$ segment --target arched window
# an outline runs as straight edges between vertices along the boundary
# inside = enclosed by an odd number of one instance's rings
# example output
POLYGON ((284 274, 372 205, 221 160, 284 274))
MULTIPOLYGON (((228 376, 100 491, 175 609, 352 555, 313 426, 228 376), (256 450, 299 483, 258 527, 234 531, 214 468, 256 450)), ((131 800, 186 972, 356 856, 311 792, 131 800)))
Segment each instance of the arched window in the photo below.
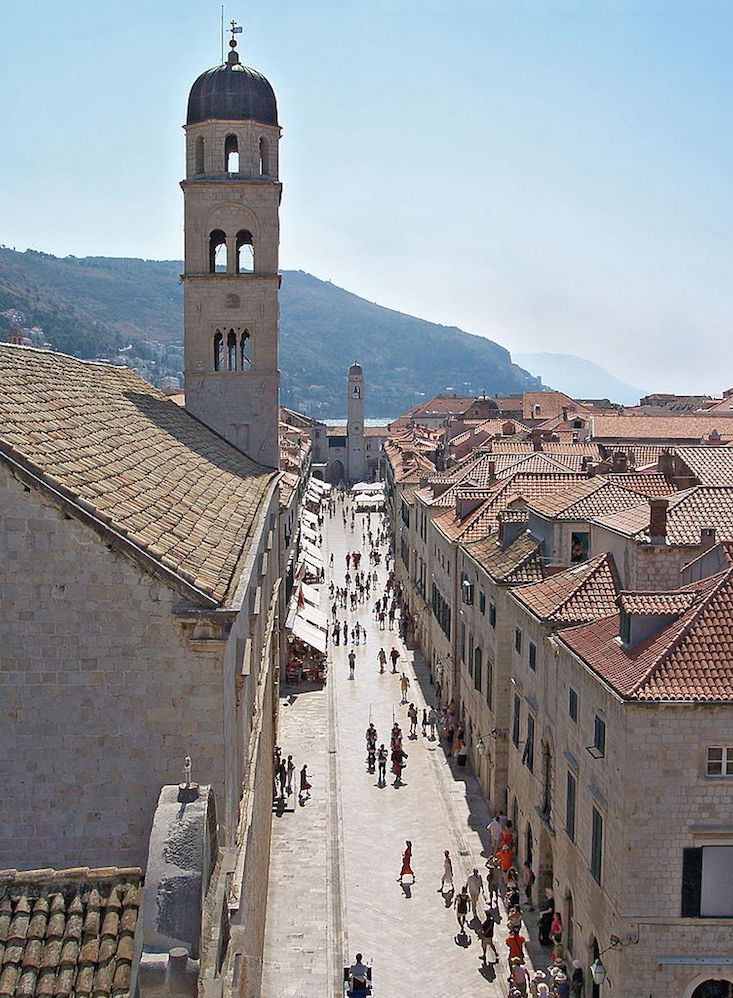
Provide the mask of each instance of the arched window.
POLYGON ((224 350, 223 335, 221 330, 217 329, 215 334, 213 343, 214 355, 214 370, 217 371, 222 370, 224 365, 224 350))
POLYGON ((209 248, 209 273, 226 272, 227 268, 227 257, 226 234, 221 230, 215 230, 210 233, 209 248))
POLYGON ((237 233, 236 240, 237 266, 237 274, 250 273, 254 271, 254 248, 252 234, 247 230, 241 230, 237 233))
POLYGON ((552 825, 553 772, 553 764, 552 749, 549 743, 545 742, 543 746, 542 759, 542 779, 543 783, 542 812, 547 821, 552 825))
POLYGON ((251 341, 250 333, 246 328, 241 332, 239 348, 240 352, 240 357, 239 370, 244 371, 249 370, 251 366, 251 357, 250 353, 251 341))
POLYGON ((199 175, 205 173, 205 146, 203 136, 199 135, 195 141, 195 174, 199 175))
POLYGON ((225 171, 228 173, 239 173, 239 158, 238 141, 236 135, 231 134, 226 136, 224 149, 225 163, 225 171))
POLYGON ((570 953, 573 953, 574 937, 574 904, 571 891, 568 890, 565 899, 565 912, 563 918, 565 937, 565 946, 570 953))
POLYGON ((265 137, 261 137, 259 141, 259 174, 262 176, 269 176, 269 149, 267 140, 265 137))
POLYGON ((230 371, 237 371, 237 337, 234 329, 230 328, 227 335, 227 342, 226 346, 227 356, 227 369, 230 371))
POLYGON ((352 395, 353 398, 357 400, 361 398, 360 386, 358 385, 354 385, 352 395))

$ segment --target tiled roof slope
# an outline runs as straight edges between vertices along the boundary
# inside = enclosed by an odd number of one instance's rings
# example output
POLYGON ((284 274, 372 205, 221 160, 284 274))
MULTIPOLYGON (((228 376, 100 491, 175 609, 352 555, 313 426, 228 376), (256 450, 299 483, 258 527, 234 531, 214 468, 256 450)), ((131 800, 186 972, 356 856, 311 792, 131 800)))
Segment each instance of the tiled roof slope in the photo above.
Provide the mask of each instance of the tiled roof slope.
POLYGON ((130 994, 135 932, 141 899, 142 870, 138 869, 79 869, 63 871, 41 870, 22 873, 12 870, 0 871, 0 998, 17 998, 21 996, 93 998, 127 998, 130 994))
MULTIPOLYGON (((727 486, 696 486, 670 496, 667 512, 667 544, 692 545, 699 544, 701 528, 715 527, 718 538, 728 540, 733 539, 733 485, 727 486)), ((649 540, 650 507, 647 501, 620 512, 597 517, 594 522, 627 536, 642 540, 649 540)))
POLYGON ((609 472, 602 475, 609 481, 639 494, 654 497, 666 496, 675 491, 674 486, 664 474, 656 472, 638 472, 618 473, 609 472))
POLYGON ((165 567, 218 603, 224 603, 234 583, 275 473, 252 461, 128 369, 96 364, 51 352, 0 345, 0 452, 19 462, 22 466, 165 567))
POLYGON ((528 532, 524 532, 503 551, 499 545, 497 535, 491 535, 483 540, 467 544, 466 550, 474 559, 495 581, 515 585, 527 584, 541 580, 543 576, 540 553, 540 543, 528 532))
POLYGON ((591 417, 592 435, 595 440, 642 441, 685 441, 696 442, 716 431, 723 440, 730 440, 733 436, 733 414, 716 413, 709 414, 698 414, 667 416, 621 415, 607 415, 595 414, 591 417))
POLYGON ((704 446, 702 447, 680 447, 676 449, 676 454, 692 472, 702 485, 733 485, 733 448, 717 446, 704 446))
POLYGON ((537 498, 532 501, 530 508, 548 518, 573 521, 584 520, 625 509, 639 504, 639 493, 603 477, 596 477, 570 485, 565 491, 537 498))
MULTIPOLYGON (((476 509, 462 520, 456 518, 455 501, 455 493, 461 489, 455 487, 448 491, 450 506, 445 512, 438 515, 433 521, 449 539, 460 539, 465 543, 481 540, 498 529, 498 514, 518 499, 528 501, 552 491, 565 488, 569 484, 580 479, 580 475, 569 473, 520 473, 495 483, 486 489, 486 500, 476 509)), ((441 496, 439 502, 445 497, 441 496)))
POLYGON ((617 571, 611 553, 603 553, 590 561, 547 578, 542 581, 523 588, 515 593, 515 598, 541 620, 554 625, 565 626, 595 620, 609 615, 615 608, 616 600, 620 587, 617 571))
POLYGON ((619 617, 615 615, 588 625, 564 631, 560 639, 580 658, 623 697, 642 701, 733 702, 733 568, 685 589, 695 592, 695 600, 689 609, 654 636, 629 649, 619 642, 619 617))

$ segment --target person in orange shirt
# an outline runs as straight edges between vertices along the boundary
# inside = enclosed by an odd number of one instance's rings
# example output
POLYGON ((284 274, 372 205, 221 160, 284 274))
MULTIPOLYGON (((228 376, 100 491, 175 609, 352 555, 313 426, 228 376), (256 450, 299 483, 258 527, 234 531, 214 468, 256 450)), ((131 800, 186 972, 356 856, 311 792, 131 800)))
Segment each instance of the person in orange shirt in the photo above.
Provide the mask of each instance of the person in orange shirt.
POLYGON ((502 845, 498 851, 497 854, 502 872, 502 876, 505 884, 509 870, 512 868, 514 859, 514 850, 508 845, 502 845))
POLYGON ((510 961, 517 959, 524 964, 524 952, 523 948, 527 938, 519 934, 519 929, 512 929, 506 939, 506 944, 509 949, 509 955, 510 961))

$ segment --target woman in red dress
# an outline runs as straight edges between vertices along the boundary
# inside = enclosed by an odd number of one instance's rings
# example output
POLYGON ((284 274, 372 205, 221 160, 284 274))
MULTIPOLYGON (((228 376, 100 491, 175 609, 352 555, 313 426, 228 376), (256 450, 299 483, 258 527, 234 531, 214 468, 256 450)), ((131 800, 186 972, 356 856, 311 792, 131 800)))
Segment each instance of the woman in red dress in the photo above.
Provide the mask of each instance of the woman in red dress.
POLYGON ((300 781, 299 800, 302 805, 304 800, 310 797, 311 784, 308 779, 307 769, 307 765, 303 765, 300 774, 300 781))
POLYGON ((403 878, 408 875, 412 877, 412 882, 414 883, 416 879, 414 873, 411 868, 412 844, 409 840, 406 840, 406 847, 403 854, 403 858, 401 870, 398 880, 402 882, 403 878))

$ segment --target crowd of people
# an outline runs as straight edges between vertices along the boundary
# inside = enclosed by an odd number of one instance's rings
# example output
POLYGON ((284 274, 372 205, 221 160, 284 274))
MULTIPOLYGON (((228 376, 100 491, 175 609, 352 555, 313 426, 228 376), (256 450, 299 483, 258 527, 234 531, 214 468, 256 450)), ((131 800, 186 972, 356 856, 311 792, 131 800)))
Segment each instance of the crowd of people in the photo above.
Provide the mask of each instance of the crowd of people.
MULTIPOLYGON (((395 789, 404 786, 403 774, 409 758, 405 741, 441 741, 446 752, 460 768, 466 766, 468 753, 467 737, 454 700, 441 704, 440 686, 435 689, 435 704, 418 705, 419 695, 410 699, 412 680, 401 665, 402 651, 415 627, 394 572, 394 559, 387 522, 382 514, 359 514, 358 520, 347 492, 333 489, 325 504, 328 517, 341 518, 350 548, 343 557, 343 568, 336 566, 333 552, 329 557, 330 578, 328 587, 332 645, 347 648, 348 680, 355 680, 357 669, 372 659, 378 675, 395 675, 406 720, 393 716, 388 738, 381 739, 370 715, 365 734, 366 768, 370 774, 377 773, 377 786, 386 786, 388 764, 395 789), (368 637, 397 632, 402 642, 389 638, 366 658, 368 637), (363 616, 370 613, 374 626, 368 632, 363 616), (350 542, 352 533, 363 542, 350 542), (403 736, 403 722, 409 734, 403 736)), ((550 889, 544 891, 536 906, 534 897, 535 877, 530 858, 523 863, 521 877, 516 865, 516 839, 511 820, 498 813, 487 827, 484 873, 475 866, 455 887, 451 852, 444 850, 439 892, 446 907, 452 907, 458 922, 458 944, 468 945, 468 931, 474 931, 481 947, 480 961, 498 963, 500 950, 508 957, 508 984, 511 998, 567 998, 583 994, 584 976, 580 961, 571 961, 563 945, 563 924, 550 889), (524 912, 538 909, 538 943, 552 949, 545 969, 529 969, 525 949, 530 935, 524 912), (503 931, 503 945, 497 943, 497 934, 503 931)), ((412 842, 406 839, 397 880, 404 888, 415 883, 412 842)), ((282 794, 292 793, 294 767, 290 756, 284 763, 277 757, 276 780, 282 794)), ((310 797, 310 780, 305 766, 301 767, 300 798, 302 804, 310 797)))

